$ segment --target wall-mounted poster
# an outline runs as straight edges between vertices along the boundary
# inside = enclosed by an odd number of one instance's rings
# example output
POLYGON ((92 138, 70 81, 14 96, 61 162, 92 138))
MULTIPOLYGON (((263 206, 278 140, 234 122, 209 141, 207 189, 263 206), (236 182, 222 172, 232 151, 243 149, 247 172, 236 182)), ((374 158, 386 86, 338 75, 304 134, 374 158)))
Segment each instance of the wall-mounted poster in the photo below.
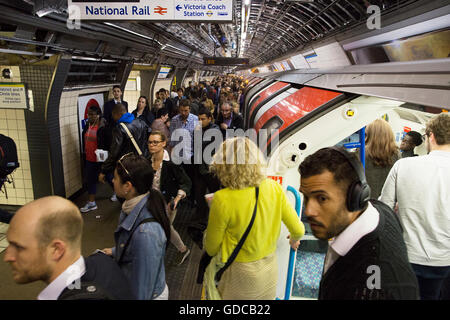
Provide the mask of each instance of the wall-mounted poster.
POLYGON ((83 129, 87 121, 87 117, 88 109, 92 106, 97 106, 101 108, 103 114, 104 94, 102 93, 95 93, 97 94, 80 95, 78 98, 78 112, 80 132, 80 143, 82 140, 82 135, 83 129))
POLYGON ((0 83, 0 108, 24 109, 28 109, 29 105, 28 100, 26 94, 27 91, 24 83, 0 83))

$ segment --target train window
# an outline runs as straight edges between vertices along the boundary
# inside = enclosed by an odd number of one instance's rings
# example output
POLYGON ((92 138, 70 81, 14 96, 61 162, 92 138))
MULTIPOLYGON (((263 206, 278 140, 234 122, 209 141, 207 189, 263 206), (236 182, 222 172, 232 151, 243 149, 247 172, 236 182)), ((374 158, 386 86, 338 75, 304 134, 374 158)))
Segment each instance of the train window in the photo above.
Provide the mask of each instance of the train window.
POLYGON ((346 138, 337 143, 336 146, 341 147, 342 147, 346 144, 353 143, 358 143, 360 140, 359 135, 359 131, 357 131, 346 138))
POLYGON ((272 130, 276 130, 280 128, 283 123, 283 121, 277 116, 275 116, 267 121, 262 127, 262 129, 265 129, 269 131, 269 132, 272 130))

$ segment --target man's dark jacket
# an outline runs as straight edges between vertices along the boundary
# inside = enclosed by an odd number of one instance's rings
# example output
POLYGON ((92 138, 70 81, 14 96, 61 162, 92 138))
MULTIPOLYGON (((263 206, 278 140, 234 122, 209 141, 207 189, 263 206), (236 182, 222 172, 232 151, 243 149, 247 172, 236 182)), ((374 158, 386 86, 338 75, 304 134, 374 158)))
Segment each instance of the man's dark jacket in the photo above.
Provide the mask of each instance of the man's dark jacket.
MULTIPOLYGON (((113 120, 112 117, 112 111, 115 105, 116 104, 114 99, 108 101, 104 104, 103 113, 103 117, 106 121, 106 125, 104 135, 104 150, 109 150, 111 145, 112 137, 112 132, 116 124, 113 120)), ((127 102, 122 100, 121 102, 125 107, 128 113, 128 104, 127 102)))
MULTIPOLYGON (((212 175, 209 171, 209 164, 205 163, 203 156, 203 154, 206 148, 207 147, 212 143, 214 143, 215 139, 216 138, 212 138, 212 141, 205 140, 204 137, 206 131, 209 130, 220 130, 219 126, 214 123, 211 122, 207 127, 202 127, 202 154, 201 152, 202 158, 202 162, 201 164, 197 164, 195 165, 198 173, 201 175, 212 175)), ((211 154, 214 155, 214 152, 211 154)))
MULTIPOLYGON (((116 104, 114 99, 108 101, 104 104, 103 113, 103 117, 107 122, 108 126, 109 125, 113 124, 112 115, 112 110, 116 104)), ((125 107, 128 113, 128 104, 127 102, 122 100, 121 102, 125 107)))
MULTIPOLYGON (((112 136, 112 140, 107 160, 102 164, 101 172, 105 174, 114 171, 117 161, 125 154, 132 152, 138 154, 130 138, 120 124, 117 124, 113 129, 112 136)), ((139 119, 135 119, 128 123, 124 122, 136 141, 142 152, 143 156, 148 157, 148 148, 147 144, 148 128, 144 121, 139 119)))
MULTIPOLYGON (((232 130, 240 129, 244 129, 244 122, 242 116, 238 114, 233 112, 232 116, 232 120, 230 126, 229 125, 227 129, 234 129, 232 130)), ((220 128, 222 132, 224 140, 226 137, 226 130, 223 130, 220 125, 223 123, 224 123, 224 121, 222 113, 221 112, 218 116, 217 124, 220 128)))
POLYGON ((97 253, 85 258, 86 273, 81 277, 80 285, 78 288, 75 284, 71 290, 67 287, 65 288, 58 298, 58 300, 132 300, 136 299, 132 293, 127 279, 118 265, 112 258, 102 253, 97 253))
POLYGON ((321 280, 319 292, 319 300, 414 300, 419 299, 418 283, 414 272, 408 260, 407 251, 402 234, 402 228, 398 219, 390 208, 382 202, 375 200, 371 200, 372 205, 376 208, 380 215, 379 223, 376 229, 359 240, 345 256, 339 257, 323 276, 321 280), (376 284, 374 276, 380 276, 380 288, 374 288, 370 289, 368 284, 376 284), (379 269, 379 273, 375 270, 379 269))
POLYGON ((169 111, 169 117, 171 118, 177 115, 178 114, 178 110, 172 99, 169 97, 165 99, 163 103, 164 107, 169 111))

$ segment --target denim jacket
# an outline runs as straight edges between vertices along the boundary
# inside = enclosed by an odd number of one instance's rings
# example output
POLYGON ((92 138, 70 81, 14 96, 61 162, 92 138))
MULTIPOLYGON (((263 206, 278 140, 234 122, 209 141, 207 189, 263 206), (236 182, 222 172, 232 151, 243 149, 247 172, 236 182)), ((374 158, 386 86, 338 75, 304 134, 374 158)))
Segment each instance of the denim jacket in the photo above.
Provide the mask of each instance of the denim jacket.
MULTIPOLYGON (((166 244, 167 240, 163 229, 158 222, 148 222, 140 225, 135 231, 123 257, 120 266, 130 283, 131 289, 135 297, 139 300, 151 300, 159 296, 163 291, 166 285, 164 260, 166 244)), ((119 225, 114 234, 116 247, 112 249, 112 255, 117 262, 130 235, 134 225, 147 218, 153 217, 147 207, 148 196, 145 196, 128 215, 122 211, 119 220, 119 225)))

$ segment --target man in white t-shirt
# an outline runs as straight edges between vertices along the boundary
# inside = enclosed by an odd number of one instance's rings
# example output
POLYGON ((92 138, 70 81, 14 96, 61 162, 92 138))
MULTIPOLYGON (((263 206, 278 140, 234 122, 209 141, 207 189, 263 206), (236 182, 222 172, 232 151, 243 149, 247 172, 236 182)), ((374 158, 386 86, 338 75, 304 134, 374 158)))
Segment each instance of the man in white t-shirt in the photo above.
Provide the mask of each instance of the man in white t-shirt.
POLYGON ((409 260, 417 276, 422 300, 438 299, 443 282, 450 274, 450 137, 450 115, 446 113, 441 113, 429 121, 426 126, 426 144, 429 155, 405 158, 397 161, 392 168, 386 180, 379 199, 393 209, 398 202, 398 213, 404 229, 403 235, 407 248, 409 260))

